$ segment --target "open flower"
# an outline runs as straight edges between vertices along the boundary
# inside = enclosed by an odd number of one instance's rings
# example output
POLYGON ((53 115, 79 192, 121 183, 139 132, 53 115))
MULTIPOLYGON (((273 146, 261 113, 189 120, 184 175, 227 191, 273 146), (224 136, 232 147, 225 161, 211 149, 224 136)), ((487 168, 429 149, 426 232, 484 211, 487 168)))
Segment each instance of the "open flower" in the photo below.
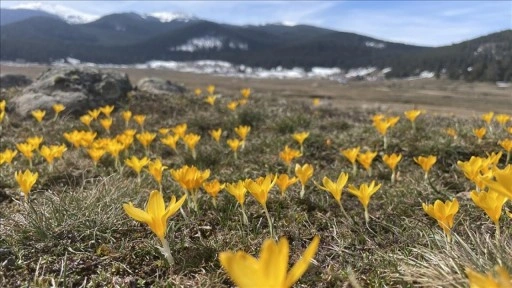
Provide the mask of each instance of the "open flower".
POLYGON ((251 129, 251 127, 249 126, 240 125, 234 129, 235 133, 239 136, 242 143, 242 150, 245 145, 245 141, 247 136, 251 129))
POLYGON ((474 135, 478 138, 478 142, 482 142, 481 141, 485 135, 487 131, 485 127, 483 127, 476 129, 477 128, 473 129, 473 131, 474 135))
POLYGON ((495 118, 498 123, 503 127, 504 127, 511 118, 511 116, 507 114, 497 114, 495 118))
POLYGON ((197 88, 194 90, 194 94, 198 97, 201 96, 202 92, 203 91, 199 88, 197 88))
POLYGON ((289 246, 288 241, 283 237, 276 244, 273 239, 266 239, 261 247, 259 260, 242 251, 234 253, 229 251, 219 253, 219 260, 222 266, 236 285, 241 288, 258 287, 272 287, 289 288, 305 273, 318 248, 319 240, 319 236, 315 236, 312 241, 303 254, 300 260, 298 260, 288 273, 289 246))
POLYGON ((113 119, 109 117, 107 118, 100 119, 100 125, 105 129, 108 134, 110 134, 110 129, 113 122, 113 119))
POLYGON ((421 166, 425 174, 425 176, 424 177, 426 181, 428 178, 428 174, 430 170, 437 160, 437 157, 432 155, 430 155, 426 157, 422 156, 416 157, 413 158, 416 163, 421 166))
POLYGON ((33 151, 37 149, 33 144, 27 143, 20 143, 16 144, 17 149, 27 158, 29 162, 29 166, 32 167, 32 163, 33 155, 34 157, 33 151))
POLYGON ((468 278, 469 282, 469 288, 508 288, 512 287, 512 277, 503 266, 496 266, 494 269, 496 273, 494 275, 490 272, 483 274, 476 272, 469 268, 466 268, 465 272, 468 278))
POLYGON ((237 152, 241 144, 241 141, 239 139, 233 138, 235 139, 229 139, 228 138, 227 143, 230 148, 234 153, 234 157, 236 161, 237 158, 237 152))
POLYGON ((124 161, 126 166, 127 166, 133 169, 136 173, 138 178, 138 182, 140 183, 140 173, 142 170, 142 168, 146 166, 151 161, 146 157, 144 157, 140 159, 135 156, 130 157, 132 158, 126 159, 124 161))
POLYGON ((159 239, 162 243, 163 247, 163 252, 167 259, 170 265, 174 264, 170 252, 169 245, 165 237, 167 230, 167 220, 171 217, 179 210, 186 198, 186 195, 182 196, 177 202, 175 196, 172 197, 166 209, 162 193, 159 191, 153 190, 150 195, 145 211, 135 207, 132 202, 123 204, 124 211, 133 219, 140 222, 146 223, 159 239))
POLYGON ((148 171, 153 177, 158 184, 160 189, 161 192, 162 190, 162 177, 163 172, 167 167, 168 166, 163 166, 161 160, 160 162, 160 158, 155 160, 148 163, 148 171))
POLYGON ((212 106, 215 104, 215 101, 217 97, 218 96, 212 95, 208 96, 207 96, 204 101, 212 106))
POLYGON ((508 199, 506 197, 491 190, 488 192, 483 191, 481 192, 472 191, 470 194, 471 198, 476 205, 485 211, 485 212, 494 223, 496 227, 496 237, 499 237, 500 229, 499 220, 502 212, 502 208, 504 204, 508 199))
POLYGON ((238 182, 234 183, 229 183, 225 185, 225 190, 234 197, 240 205, 241 206, 242 216, 243 216, 242 220, 245 225, 248 225, 248 219, 246 215, 244 205, 245 199, 245 195, 247 191, 246 187, 245 186, 244 181, 239 180, 238 182))
POLYGON ((277 175, 268 174, 266 177, 255 180, 249 179, 244 182, 245 187, 262 206, 267 217, 268 222, 270 230, 271 237, 275 236, 274 235, 273 230, 273 226, 272 221, 267 208, 266 204, 268 197, 269 192, 275 184, 277 179, 277 175))
POLYGON ((357 168, 356 163, 357 157, 359 153, 360 149, 359 145, 358 147, 351 148, 343 150, 340 149, 340 152, 352 165, 353 170, 352 173, 354 177, 357 173, 357 168))
POLYGON ((200 135, 192 133, 188 133, 190 134, 186 134, 183 138, 183 140, 187 147, 191 152, 193 159, 196 159, 197 154, 195 148, 201 137, 200 135))
POLYGON ((233 111, 235 111, 238 106, 239 103, 236 101, 232 101, 228 103, 226 107, 230 110, 233 111))
POLYGON ((149 153, 149 149, 150 145, 156 137, 156 133, 152 133, 147 131, 145 131, 141 133, 136 135, 137 140, 140 142, 145 149, 147 154, 149 153))
POLYGON ((414 110, 409 110, 404 112, 405 117, 412 123, 414 123, 415 122, 417 117, 422 113, 422 111, 417 109, 412 109, 414 110))
POLYGON ((147 116, 140 114, 138 114, 133 116, 133 120, 140 126, 141 130, 144 130, 144 124, 146 117, 147 116))
POLYGON ((94 110, 90 110, 88 111, 88 115, 90 115, 95 121, 98 118, 101 112, 99 109, 92 109, 94 110))
POLYGON ((179 124, 171 128, 172 131, 181 138, 183 138, 185 135, 188 128, 187 123, 181 123, 183 124, 179 124))
POLYGON ((121 115, 125 123, 125 124, 126 129, 129 125, 129 122, 132 116, 132 112, 130 110, 126 110, 122 112, 121 111, 121 115))
POLYGON ((192 203, 188 200, 189 207, 193 207, 197 212, 199 208, 198 203, 199 189, 204 182, 210 175, 210 171, 209 169, 202 171, 194 166, 189 166, 185 165, 179 169, 171 169, 170 173, 173 179, 182 187, 186 194, 191 196, 192 203))
POLYGON ((61 111, 65 110, 65 106, 62 104, 59 103, 52 105, 52 108, 55 114, 54 118, 52 119, 55 120, 56 120, 60 112, 63 112, 61 111))
POLYGON ((41 123, 46 113, 46 111, 38 109, 39 110, 35 110, 31 112, 32 116, 35 118, 38 123, 41 123))
POLYGON ((207 92, 211 95, 213 95, 215 91, 215 88, 217 88, 213 85, 208 85, 207 88, 207 92))
POLYGON ((283 151, 282 150, 279 154, 280 159, 284 162, 286 166, 290 167, 291 165, 291 163, 294 159, 299 157, 302 156, 301 152, 298 150, 291 148, 290 149, 288 145, 286 145, 283 151))
POLYGON ((107 118, 110 118, 111 113, 114 109, 114 106, 112 105, 106 105, 104 106, 99 108, 100 112, 104 114, 107 118))
POLYGON ((313 176, 314 170, 313 166, 309 164, 303 164, 305 165, 301 166, 298 164, 296 164, 295 169, 295 173, 302 185, 300 193, 300 198, 303 198, 305 193, 305 186, 309 179, 313 176))
POLYGON ((454 139, 458 138, 457 137, 457 131, 453 128, 447 128, 446 130, 445 128, 445 133, 450 136, 454 139))
POLYGON ((81 122, 89 128, 89 130, 91 130, 91 126, 90 125, 93 119, 93 117, 92 117, 88 114, 84 115, 80 117, 80 122, 81 122))
POLYGON ((487 113, 481 115, 481 119, 488 125, 490 125, 494 116, 494 112, 491 111, 487 113))
POLYGON ((332 195, 340 207, 340 208, 346 217, 348 218, 348 216, 345 211, 341 203, 341 199, 343 191, 343 189, 346 184, 348 180, 348 174, 343 172, 339 174, 338 178, 335 183, 327 177, 322 178, 322 182, 323 186, 316 184, 318 188, 319 188, 328 192, 332 195))
POLYGON ((505 167, 506 168, 500 169, 494 167, 493 172, 495 180, 489 179, 481 179, 489 189, 498 193, 506 197, 510 200, 512 200, 512 165, 510 164, 505 167))
POLYGON ((366 169, 369 176, 373 175, 372 174, 372 171, 371 166, 374 158, 376 157, 377 153, 378 152, 367 151, 364 153, 359 153, 357 156, 357 161, 366 169))
POLYGON ((20 188, 21 192, 23 192, 25 199, 25 201, 28 201, 28 197, 31 189, 37 180, 38 176, 37 172, 33 173, 29 170, 28 169, 23 172, 19 171, 15 172, 15 178, 20 188))
POLYGON ((251 89, 249 88, 245 88, 240 90, 241 96, 245 99, 249 98, 249 97, 251 94, 251 89))
POLYGON ((209 133, 214 140, 218 143, 220 142, 220 138, 222 134, 222 130, 223 129, 219 128, 215 130, 210 130, 209 133))
POLYGON ((305 131, 304 132, 296 133, 295 132, 292 136, 295 141, 297 141, 300 146, 301 155, 303 152, 303 143, 308 136, 309 136, 309 132, 305 131))
POLYGON ((276 181, 276 185, 279 187, 281 194, 281 198, 284 197, 285 192, 288 188, 290 186, 297 182, 299 179, 295 177, 290 178, 287 174, 280 174, 276 181))
POLYGON ((385 164, 390 168, 392 172, 391 179, 391 183, 395 183, 396 175, 396 167, 401 160, 403 155, 394 153, 390 155, 384 155, 382 158, 385 164))
POLYGON ((375 181, 372 181, 369 185, 365 183, 361 184, 358 189, 354 185, 349 185, 348 190, 351 194, 355 195, 363 206, 364 210, 365 220, 367 224, 369 221, 368 205, 370 200, 371 196, 379 190, 382 184, 375 185, 375 181))
POLYGON ((64 145, 53 145, 49 146, 42 146, 40 150, 39 151, 40 155, 49 163, 50 167, 50 171, 52 170, 53 166, 54 159, 59 158, 61 158, 63 154, 67 149, 68 148, 64 145))
POLYGON ((86 150, 89 156, 93 162, 94 166, 96 167, 100 159, 106 152, 106 150, 102 148, 91 148, 86 150))
POLYGON ((440 227, 441 227, 448 238, 448 241, 451 241, 451 228, 453 227, 454 219, 455 214, 459 211, 459 203, 455 197, 452 201, 447 200, 444 204, 441 200, 436 200, 433 205, 428 205, 424 203, 421 205, 426 213, 433 218, 436 219, 440 227))
POLYGON ((500 141, 498 143, 507 153, 507 157, 505 165, 507 165, 509 162, 511 157, 512 149, 512 139, 508 138, 500 141))
POLYGON ((4 163, 12 164, 12 161, 17 154, 18 152, 15 150, 13 150, 7 149, 0 153, 0 166, 3 162, 4 163))
POLYGON ((215 206, 216 208, 217 204, 216 200, 219 193, 225 186, 225 184, 221 184, 216 178, 215 180, 208 182, 204 182, 202 185, 203 188, 206 192, 208 194, 212 197, 212 201, 214 206, 215 206))
POLYGON ((170 148, 177 153, 177 143, 180 137, 180 136, 175 134, 173 135, 168 135, 164 138, 160 139, 162 143, 170 148))

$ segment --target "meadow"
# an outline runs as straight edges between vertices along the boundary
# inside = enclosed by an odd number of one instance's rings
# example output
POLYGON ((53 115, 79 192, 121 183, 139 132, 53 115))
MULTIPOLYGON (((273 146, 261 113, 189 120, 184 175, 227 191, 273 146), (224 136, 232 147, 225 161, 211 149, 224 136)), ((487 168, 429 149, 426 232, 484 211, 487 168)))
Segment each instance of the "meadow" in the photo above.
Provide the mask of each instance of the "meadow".
MULTIPOLYGON (((247 265, 246 277, 256 283, 273 277, 272 271, 286 272, 288 265, 270 265, 272 257, 262 252, 268 271, 241 256, 222 252, 243 251, 257 258, 263 245, 270 251, 275 248, 264 240, 285 237, 289 244, 289 263, 302 267, 310 265, 293 287, 468 287, 470 277, 473 287, 511 286, 512 248, 511 178, 512 122, 506 111, 506 94, 468 107, 429 109, 431 104, 422 102, 379 105, 355 105, 356 93, 352 105, 342 105, 333 98, 307 93, 301 98, 285 97, 290 91, 261 92, 240 80, 230 80, 230 85, 198 83, 183 95, 152 95, 135 91, 120 103, 78 115, 49 111, 25 119, 5 112, 1 123, 0 162, 0 279, 1 287, 231 287, 235 268, 226 268, 229 257, 237 265, 247 265), (149 219, 133 207, 154 213, 163 222, 149 219), (174 199, 171 211, 164 211, 158 198, 161 194, 166 204, 174 199), (222 266, 218 255, 226 261, 222 266)), ((7 102, 20 91, 11 90, 2 94, 0 99, 7 102)))

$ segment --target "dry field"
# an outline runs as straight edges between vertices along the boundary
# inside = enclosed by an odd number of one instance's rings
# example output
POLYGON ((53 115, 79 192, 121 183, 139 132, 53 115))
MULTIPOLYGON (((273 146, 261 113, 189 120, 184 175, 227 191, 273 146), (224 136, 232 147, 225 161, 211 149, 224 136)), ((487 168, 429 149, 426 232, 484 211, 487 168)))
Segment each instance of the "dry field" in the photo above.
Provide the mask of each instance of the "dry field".
MULTIPOLYGON (((499 88, 492 83, 470 83, 458 81, 427 79, 417 80, 393 80, 381 82, 355 82, 345 85, 330 80, 295 80, 261 79, 249 78, 245 79, 216 76, 204 74, 197 74, 151 69, 115 69, 128 73, 133 86, 143 77, 157 77, 183 84, 187 87, 202 87, 206 83, 210 83, 218 87, 220 93, 232 93, 243 87, 249 87, 261 94, 274 98, 295 99, 309 101, 313 98, 330 99, 330 105, 340 108, 364 107, 371 108, 382 108, 400 112, 415 106, 446 115, 473 116, 490 111, 509 113, 512 109, 512 87, 506 88, 499 88)), ((0 66, 0 74, 24 74, 33 79, 47 68, 43 66, 23 67, 0 66)))
MULTIPOLYGON (((79 118, 63 112, 53 121, 54 112, 49 110, 41 123, 11 114, 0 123, 0 153, 20 150, 11 162, 0 155, 0 287, 233 287, 233 281, 219 261, 220 252, 243 250, 256 258, 265 239, 284 237, 289 240, 289 263, 269 271, 282 273, 296 263, 317 234, 320 238, 317 251, 307 270, 293 287, 469 287, 467 268, 483 274, 501 265, 505 275, 512 271, 512 192, 501 183, 512 183, 512 166, 507 163, 506 151, 497 141, 512 138, 512 120, 501 125, 495 116, 487 125, 481 118, 483 112, 512 113, 510 90, 500 90, 490 84, 424 80, 340 85, 330 81, 317 81, 238 79, 153 70, 128 70, 133 84, 142 77, 155 76, 182 83, 190 90, 183 95, 152 95, 137 91, 116 105, 110 116, 104 112, 87 127, 79 118), (190 195, 178 211, 161 228, 132 219, 122 205, 129 203, 144 210, 153 190, 160 189, 167 204, 173 196, 190 195), (197 173, 176 173, 186 165, 210 172, 206 181, 218 180, 225 184, 243 181, 241 187, 252 187, 245 195, 244 207, 225 189, 218 194, 215 206, 204 186, 191 188, 202 181, 197 173), (282 194, 276 185, 272 187, 266 200, 267 214, 261 204, 263 185, 257 178, 273 175, 296 175, 296 165, 310 164, 315 170, 303 186, 297 181, 282 194), (158 158, 165 166, 160 185, 146 164, 139 175, 125 162, 133 156, 140 159, 146 156, 155 164, 158 158), (302 155, 287 165, 279 155, 286 147, 301 149, 292 135, 299 132, 310 132, 304 142, 302 155), (14 172, 27 170, 39 173, 25 200, 14 172), (422 204, 432 204, 436 201, 457 201, 459 208, 434 213, 440 222, 426 214, 422 204), (238 150, 236 159, 226 140, 242 137, 234 130, 242 125, 249 126, 244 148, 238 150), (357 195, 356 187, 374 182, 380 187, 369 199, 367 220, 363 209, 364 197, 357 195), (43 145, 64 145, 66 149, 60 158, 55 159, 52 168, 43 156, 43 145), (476 204, 471 195, 477 184, 482 191, 477 196, 488 197, 487 210, 500 217, 496 223, 476 204), (323 177, 336 181, 342 172, 349 176, 347 182, 331 194, 319 186, 328 186, 323 177), (175 263, 171 266, 159 248, 164 244, 155 234, 164 231, 175 263), (426 176, 414 158, 429 155, 438 157, 426 176), (393 153, 403 156, 396 169, 395 183, 384 157, 393 153), (340 151, 360 146, 360 162, 354 167, 340 151), (213 83, 221 95, 212 106, 205 102, 206 87, 213 83), (412 125, 402 112, 415 107, 425 110, 412 125), (32 166, 19 144, 42 137, 42 143, 23 145, 33 151, 32 166), (128 111, 146 116, 143 127, 131 118, 126 125, 123 115, 128 111), (375 128, 389 124, 396 115, 401 117, 386 133, 386 140, 375 128), (192 157, 193 148, 185 146, 194 134, 201 136, 196 148, 197 158, 192 157), (142 140, 143 131, 154 133, 154 141, 145 149, 142 140), (475 128, 487 127, 487 133, 480 141, 474 134, 475 128), (94 150, 105 152, 94 165, 89 153, 94 150), (210 131, 219 128, 223 130, 218 143, 210 136, 210 131), (240 91, 250 87, 253 91, 244 104, 240 91), (440 224, 451 226, 451 242, 441 228, 440 224), (373 161, 363 161, 367 151, 376 153, 373 161), (68 135, 73 131, 84 131, 73 141, 68 135), (227 108, 229 102, 241 103, 233 111, 227 108), (204 90, 198 97, 192 91, 198 86, 204 90), (449 127, 455 130, 457 138, 445 132, 449 127), (321 98, 319 106, 312 105, 312 98, 321 98), (464 172, 462 167, 475 170, 477 174, 464 172), (187 126, 184 137, 177 128, 187 126), (340 203, 332 196, 341 191, 340 203), (176 149, 171 148, 171 139, 176 139, 176 149), (104 126, 110 119, 112 124, 108 131, 104 126)), ((1 73, 24 73, 34 78, 44 67, 16 68, 1 66, 1 73)), ((252 267, 253 271, 242 271, 242 278, 253 279, 252 283, 272 279, 269 275, 256 277, 269 270, 252 267)), ((8 90, 0 99, 15 97, 20 91, 8 90)), ((492 274, 485 287, 500 277, 492 274)), ((147 205, 147 209, 157 209, 157 205, 147 205)))

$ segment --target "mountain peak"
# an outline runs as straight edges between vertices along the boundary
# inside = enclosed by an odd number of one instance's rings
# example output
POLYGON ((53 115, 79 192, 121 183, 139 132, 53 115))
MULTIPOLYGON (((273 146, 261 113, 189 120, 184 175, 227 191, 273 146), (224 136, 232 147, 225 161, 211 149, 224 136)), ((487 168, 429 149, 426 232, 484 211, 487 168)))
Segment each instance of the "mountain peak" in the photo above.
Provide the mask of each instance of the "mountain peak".
POLYGON ((11 9, 26 9, 43 11, 49 13, 56 15, 62 19, 70 24, 79 24, 91 22, 96 20, 101 16, 86 13, 58 4, 54 4, 42 2, 25 2, 11 7, 11 9))

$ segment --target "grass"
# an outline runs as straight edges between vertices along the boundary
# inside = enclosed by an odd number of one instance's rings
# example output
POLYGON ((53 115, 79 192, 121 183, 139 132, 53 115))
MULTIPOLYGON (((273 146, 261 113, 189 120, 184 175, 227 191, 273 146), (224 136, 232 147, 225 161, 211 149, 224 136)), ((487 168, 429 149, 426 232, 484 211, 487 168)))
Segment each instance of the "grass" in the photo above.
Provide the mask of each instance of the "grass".
MULTIPOLYGON (((348 183, 356 186, 374 180, 384 185, 372 198, 369 207, 371 221, 365 226, 363 208, 355 197, 344 191, 342 202, 353 223, 346 219, 331 196, 308 182, 304 199, 299 199, 300 184, 292 185, 283 199, 274 187, 267 203, 276 234, 287 237, 290 243, 290 263, 296 262, 315 234, 321 236, 320 247, 311 266, 295 287, 403 287, 424 286, 463 287, 468 285, 464 271, 467 266, 484 273, 499 263, 512 270, 512 224, 505 214, 501 217, 502 234, 499 241, 494 241, 494 228, 487 216, 466 196, 472 186, 456 165, 457 161, 466 161, 473 155, 483 156, 487 153, 501 151, 496 141, 511 136, 497 127, 480 144, 472 134, 472 128, 483 126, 480 119, 447 117, 428 112, 417 119, 417 133, 411 133, 411 125, 404 117, 388 132, 389 146, 384 151, 382 139, 371 125, 371 116, 377 113, 400 116, 399 112, 375 108, 339 109, 325 103, 316 109, 308 102, 288 100, 278 101, 265 94, 253 93, 248 104, 233 112, 224 108, 228 101, 240 98, 236 89, 224 93, 213 108, 191 93, 184 96, 159 96, 136 93, 131 101, 123 101, 116 106, 111 135, 116 135, 125 129, 119 112, 128 108, 135 114, 147 114, 145 129, 154 132, 159 128, 188 123, 188 131, 202 135, 197 148, 198 157, 195 161, 180 142, 177 154, 157 140, 151 145, 150 159, 161 157, 164 164, 173 170, 187 164, 211 170, 210 178, 228 182, 263 176, 267 173, 286 173, 287 167, 279 160, 278 153, 287 145, 299 149, 290 134, 308 130, 311 134, 304 143, 304 155, 293 163, 311 163, 315 169, 313 179, 319 183, 324 176, 335 178, 342 171, 351 173, 352 165, 341 156, 339 149, 355 147, 379 152, 372 166, 374 174, 370 178, 360 167, 357 177, 350 176, 348 183), (436 199, 448 200, 455 196, 461 204, 454 229, 454 242, 447 243, 439 227, 421 208, 421 202, 433 203, 436 199), (233 129, 239 125, 252 126, 243 150, 239 152, 236 162, 225 141, 236 136, 233 129), (402 153, 397 184, 390 184, 390 172, 380 158, 384 153, 402 153), (423 173, 412 157, 430 154, 439 156, 427 182, 423 181, 423 173), (222 127, 224 132, 219 146, 209 137, 208 130, 222 127), (448 127, 457 128, 459 139, 452 139, 443 132, 448 127)), ((214 207, 206 193, 201 193, 199 213, 186 208, 171 219, 167 236, 177 265, 170 267, 156 247, 160 243, 147 226, 131 220, 122 209, 122 204, 131 201, 138 207, 144 207, 150 191, 159 187, 148 173, 143 172, 140 186, 128 167, 117 170, 110 156, 104 156, 96 169, 84 151, 70 147, 62 134, 73 129, 86 130, 77 117, 65 114, 55 122, 45 121, 41 128, 31 119, 23 119, 10 112, 8 122, 2 123, 0 152, 34 135, 45 136, 44 144, 67 144, 69 149, 50 172, 40 155, 34 159, 34 170, 40 175, 27 203, 22 202, 13 175, 15 171, 27 168, 27 161, 19 154, 12 165, 0 165, 0 286, 67 287, 140 286, 163 287, 228 287, 233 285, 218 262, 217 253, 228 250, 243 250, 256 256, 262 243, 270 235, 267 219, 260 205, 247 193, 246 206, 249 225, 243 225, 239 208, 234 198, 224 191, 219 195, 218 208, 214 207)), ((183 194, 166 169, 163 182, 165 199, 183 194)), ((134 145, 122 159, 132 155, 142 157, 145 151, 135 139, 134 145)), ((108 137, 98 123, 92 123, 99 137, 108 137)), ((0 97, 10 99, 20 92, 11 90, 0 97)), ((499 165, 504 166, 504 155, 499 165)))

